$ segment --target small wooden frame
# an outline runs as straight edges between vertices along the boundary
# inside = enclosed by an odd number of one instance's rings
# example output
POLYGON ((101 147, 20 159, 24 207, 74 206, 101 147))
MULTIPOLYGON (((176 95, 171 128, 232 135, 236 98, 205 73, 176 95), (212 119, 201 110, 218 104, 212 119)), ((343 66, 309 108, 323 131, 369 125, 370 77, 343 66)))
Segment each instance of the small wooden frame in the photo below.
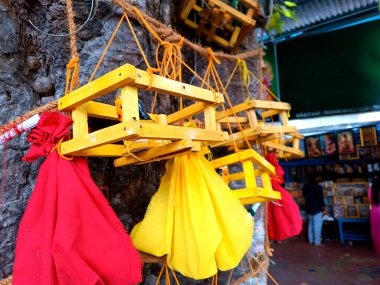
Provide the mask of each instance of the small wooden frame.
POLYGON ((360 135, 361 146, 364 147, 368 147, 377 146, 378 142, 377 141, 377 137, 376 126, 371 126, 367 127, 362 127, 359 129, 360 135))
POLYGON ((224 102, 222 94, 162 77, 158 75, 152 75, 129 64, 126 64, 112 71, 66 95, 58 101, 58 109, 65 112, 72 112, 73 122, 73 138, 61 144, 61 150, 64 155, 90 156, 123 157, 115 162, 116 167, 124 164, 148 162, 152 160, 167 158, 182 152, 199 150, 202 144, 207 145, 228 140, 228 134, 216 128, 215 106, 224 102), (162 93, 195 101, 192 105, 172 114, 150 114, 151 120, 140 120, 138 105, 139 90, 144 92, 146 88, 162 93), (116 106, 93 101, 95 99, 114 91, 121 87, 121 94, 122 118, 120 123, 117 113, 116 106), (180 121, 203 111, 205 121, 204 128, 186 127, 176 124, 180 121), (114 125, 92 132, 88 132, 88 120, 92 117, 109 120, 114 125), (134 153, 139 152, 139 157, 134 153))
POLYGON ((189 27, 196 30, 196 36, 205 36, 207 43, 212 41, 227 49, 236 49, 248 34, 252 31, 256 24, 254 17, 258 14, 259 6, 258 2, 253 0, 239 0, 240 4, 245 6, 246 11, 243 12, 236 9, 224 2, 219 0, 208 0, 204 1, 198 0, 183 0, 179 15, 179 19, 189 27))
POLYGON ((253 149, 249 149, 210 161, 215 169, 222 168, 222 177, 227 184, 232 181, 245 180, 245 188, 237 189, 233 190, 234 195, 244 204, 250 204, 258 202, 264 202, 281 199, 281 192, 273 191, 271 183, 270 175, 275 175, 275 171, 274 167, 255 151, 253 149), (241 163, 243 171, 241 172, 230 174, 228 170, 228 166, 237 164, 241 163), (262 187, 258 187, 256 179, 258 176, 261 179, 262 187), (254 169, 254 165, 258 165, 258 169, 254 169))
POLYGON ((345 218, 358 218, 360 217, 359 212, 358 205, 344 205, 345 211, 345 218))
POLYGON ((265 145, 269 150, 277 152, 279 158, 284 158, 303 157, 304 153, 300 148, 300 141, 304 136, 297 132, 297 128, 289 125, 287 113, 291 108, 290 104, 282 102, 278 102, 259 100, 250 100, 234 106, 224 112, 216 112, 216 118, 219 129, 227 130, 227 122, 235 128, 239 121, 244 131, 237 131, 230 135, 230 141, 217 143, 211 147, 229 146, 234 147, 233 140, 240 147, 246 144, 245 139, 247 139, 250 145, 259 143, 265 145), (274 122, 267 122, 265 120, 278 115, 280 121, 274 122), (261 112, 262 122, 257 119, 256 109, 261 112), (246 118, 239 114, 245 113, 246 118), (237 117, 231 116, 238 113, 237 117))

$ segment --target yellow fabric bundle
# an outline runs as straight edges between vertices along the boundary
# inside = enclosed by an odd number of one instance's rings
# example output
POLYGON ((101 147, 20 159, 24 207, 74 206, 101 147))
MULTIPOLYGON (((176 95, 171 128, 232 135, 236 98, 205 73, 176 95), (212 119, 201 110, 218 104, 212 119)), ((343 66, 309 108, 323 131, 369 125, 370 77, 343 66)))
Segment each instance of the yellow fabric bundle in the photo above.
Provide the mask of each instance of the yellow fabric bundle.
POLYGON ((251 245, 253 230, 253 220, 230 189, 215 171, 211 164, 204 157, 197 153, 192 153, 179 156, 167 162, 166 172, 162 179, 161 184, 157 192, 152 198, 145 216, 143 220, 133 228, 131 236, 137 249, 158 256, 167 255, 167 262, 169 267, 188 277, 199 279, 207 278, 216 274, 217 269, 228 270, 236 267, 251 245))

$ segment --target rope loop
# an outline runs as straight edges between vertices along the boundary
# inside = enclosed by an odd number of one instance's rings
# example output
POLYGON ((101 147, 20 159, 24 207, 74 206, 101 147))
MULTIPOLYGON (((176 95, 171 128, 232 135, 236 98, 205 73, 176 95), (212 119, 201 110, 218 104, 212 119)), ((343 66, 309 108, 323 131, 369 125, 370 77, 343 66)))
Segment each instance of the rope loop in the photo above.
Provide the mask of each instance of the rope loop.
POLYGON ((69 161, 73 160, 73 156, 66 156, 62 153, 61 148, 61 144, 63 141, 65 137, 62 137, 58 142, 50 151, 50 153, 54 151, 55 150, 56 150, 60 157, 64 159, 64 160, 68 160, 69 161))

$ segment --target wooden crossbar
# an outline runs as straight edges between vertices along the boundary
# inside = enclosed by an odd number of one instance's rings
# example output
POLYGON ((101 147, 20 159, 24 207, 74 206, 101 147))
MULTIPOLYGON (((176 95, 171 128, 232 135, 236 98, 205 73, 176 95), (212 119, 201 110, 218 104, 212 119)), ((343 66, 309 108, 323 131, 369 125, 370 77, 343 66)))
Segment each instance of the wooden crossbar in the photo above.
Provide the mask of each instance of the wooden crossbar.
POLYGON ((127 85, 139 88, 139 89, 150 87, 150 90, 183 98, 202 102, 217 103, 223 103, 224 99, 221 93, 215 92, 195 86, 168 79, 158 75, 152 75, 145 71, 136 68, 132 65, 126 64, 110 72, 87 84, 66 95, 58 100, 58 109, 66 112, 71 111, 77 107, 119 88, 127 85))

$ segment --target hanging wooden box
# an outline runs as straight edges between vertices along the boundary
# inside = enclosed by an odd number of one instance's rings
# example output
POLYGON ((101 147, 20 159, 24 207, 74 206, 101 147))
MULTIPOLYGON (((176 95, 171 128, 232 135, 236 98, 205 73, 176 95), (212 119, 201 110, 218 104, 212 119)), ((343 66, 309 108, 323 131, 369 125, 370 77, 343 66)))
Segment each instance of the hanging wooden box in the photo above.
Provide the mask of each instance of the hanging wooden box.
POLYGON ((191 150, 198 151, 202 144, 211 144, 228 140, 228 134, 216 128, 215 107, 224 101, 222 94, 179 82, 156 75, 152 75, 145 71, 136 68, 132 65, 126 64, 89 83, 59 99, 58 106, 59 110, 66 112, 72 112, 73 123, 73 138, 61 144, 61 150, 63 154, 70 155, 89 156, 124 157, 114 163, 118 166, 134 162, 148 162, 153 159, 169 157, 174 154, 191 150), (161 93, 196 101, 194 104, 170 115, 158 114, 150 114, 151 120, 141 120, 139 116, 138 101, 139 91, 144 92, 146 88, 161 93), (92 101, 111 92, 116 92, 117 88, 121 88, 122 122, 117 115, 116 106, 92 101), (177 123, 184 119, 203 111, 205 120, 204 128, 193 128, 181 126, 177 123), (100 118, 115 122, 111 126, 92 132, 88 131, 88 117, 100 118), (134 154, 138 150, 139 158, 134 154))
POLYGON ((245 188, 237 189, 233 190, 234 195, 244 204, 250 204, 258 202, 264 202, 281 199, 281 193, 273 190, 270 179, 270 175, 275 175, 275 168, 267 161, 255 151, 253 149, 249 149, 210 161, 215 169, 223 167, 222 177, 227 184, 232 181, 245 180, 245 188), (235 165, 241 162, 243 171, 241 172, 230 174, 228 170, 228 166, 235 165), (259 176, 263 187, 258 187, 256 180, 259 176), (258 169, 254 169, 254 165, 258 165, 258 169))
POLYGON ((299 149, 299 140, 304 137, 297 132, 296 127, 289 125, 287 113, 291 108, 290 104, 282 102, 278 102, 259 100, 250 100, 226 110, 226 112, 217 112, 216 117, 219 129, 228 130, 227 122, 236 129, 239 121, 244 131, 237 131, 230 135, 230 141, 213 144, 213 147, 229 146, 233 149, 233 140, 239 148, 243 147, 246 143, 245 138, 249 141, 250 145, 255 144, 263 144, 278 152, 280 156, 285 156, 288 154, 293 157, 301 157, 305 154, 299 149), (292 147, 284 145, 289 141, 285 139, 285 135, 292 137, 292 147), (275 122, 267 122, 265 121, 277 115, 279 116, 279 121, 275 122), (262 122, 257 119, 256 110, 261 111, 262 122), (247 117, 239 116, 236 117, 231 115, 241 113, 244 112, 247 117))
POLYGON ((246 8, 246 12, 244 13, 222 1, 216 0, 183 0, 181 10, 178 18, 189 27, 196 30, 196 36, 205 36, 207 43, 212 41, 227 49, 236 49, 248 34, 252 31, 255 26, 256 22, 254 18, 258 13, 259 5, 257 1, 249 0, 239 0, 240 5, 242 5, 246 8))

